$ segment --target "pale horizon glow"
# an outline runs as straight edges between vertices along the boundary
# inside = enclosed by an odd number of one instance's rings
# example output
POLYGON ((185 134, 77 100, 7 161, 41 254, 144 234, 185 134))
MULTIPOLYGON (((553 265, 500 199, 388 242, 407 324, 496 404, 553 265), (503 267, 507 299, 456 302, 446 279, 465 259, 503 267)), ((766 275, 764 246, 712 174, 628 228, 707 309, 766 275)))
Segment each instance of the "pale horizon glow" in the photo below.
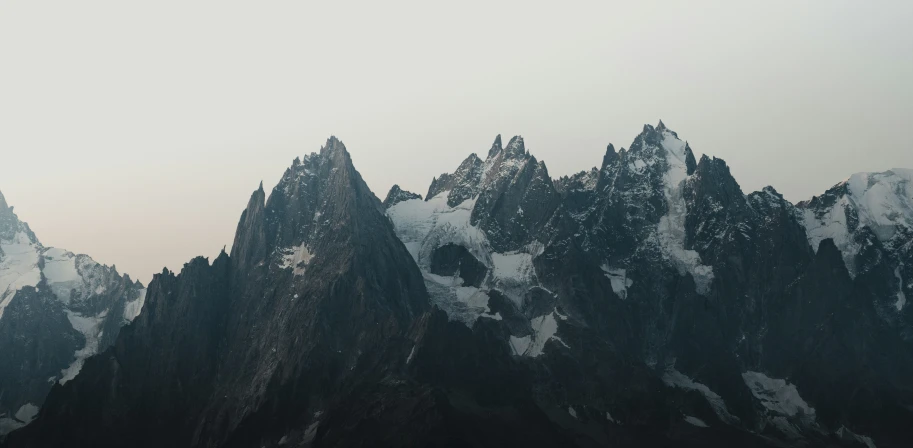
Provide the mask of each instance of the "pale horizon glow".
POLYGON ((608 143, 627 148, 645 124, 661 120, 700 153, 725 159, 746 194, 771 184, 793 202, 809 198, 855 173, 913 166, 910 124, 913 120, 913 2, 735 2, 534 2, 472 1, 446 6, 424 2, 220 2, 11 1, 0 7, 0 190, 45 245, 85 254, 145 282, 164 267, 176 270, 196 255, 212 257, 231 243, 238 220, 250 194, 262 179, 268 192, 294 158, 317 150, 333 134, 345 143, 358 170, 381 200, 394 183, 424 196, 433 176, 453 171, 472 151, 484 156, 495 136, 523 135, 529 152, 546 163, 553 178, 598 166, 608 143))

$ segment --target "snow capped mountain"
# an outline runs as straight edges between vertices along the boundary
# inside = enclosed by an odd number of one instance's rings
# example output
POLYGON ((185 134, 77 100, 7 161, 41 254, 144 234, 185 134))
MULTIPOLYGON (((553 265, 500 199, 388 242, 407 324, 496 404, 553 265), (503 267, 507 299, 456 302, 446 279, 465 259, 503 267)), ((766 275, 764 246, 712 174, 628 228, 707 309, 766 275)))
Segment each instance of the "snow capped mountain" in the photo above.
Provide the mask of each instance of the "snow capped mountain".
POLYGON ((910 170, 856 175, 812 200, 793 205, 772 187, 745 194, 722 159, 695 156, 689 143, 661 123, 646 126, 627 149, 608 145, 599 166, 554 180, 517 135, 504 146, 499 135, 486 153, 471 154, 452 172, 435 176, 425 198, 393 186, 382 203, 364 184, 341 141, 332 136, 319 151, 294 161, 268 196, 261 183, 241 215, 232 249, 212 262, 194 258, 178 275, 166 270, 153 279, 140 316, 133 305, 71 316, 102 285, 72 276, 86 270, 78 256, 42 248, 21 225, 6 236, 16 277, 3 277, 9 285, 31 283, 35 256, 40 287, 20 286, 6 314, 21 300, 58 306, 57 325, 67 327, 66 337, 92 347, 97 318, 137 317, 107 350, 86 359, 79 375, 54 389, 37 417, 32 406, 19 409, 17 424, 33 422, 8 436, 8 447, 69 446, 74 439, 91 446, 749 446, 909 446, 913 404, 913 312, 905 300, 913 293, 910 170))
POLYGON ((824 194, 798 204, 799 214, 807 230, 809 243, 815 248, 825 239, 832 239, 842 255, 845 265, 851 276, 858 278, 858 283, 868 285, 878 297, 874 304, 882 318, 900 331, 906 340, 913 341, 913 313, 908 308, 907 297, 913 297, 913 170, 896 168, 882 173, 858 173, 831 188, 824 194))
POLYGON ((816 249, 823 239, 831 238, 844 255, 849 271, 855 274, 859 268, 854 258, 867 238, 863 233, 871 232, 876 239, 890 248, 900 250, 908 249, 913 233, 913 170, 895 169, 880 173, 856 173, 847 180, 834 186, 823 195, 799 204, 803 212, 802 217, 808 230, 810 244, 816 249))
POLYGON ((41 404, 54 382, 65 383, 78 375, 85 359, 112 344, 120 327, 134 319, 142 307, 146 291, 139 282, 133 283, 128 276, 121 276, 114 268, 101 265, 85 255, 77 255, 61 249, 43 246, 25 223, 20 221, 0 193, 0 351, 8 356, 0 371, 0 435, 29 422, 35 413, 25 411, 41 404), (26 415, 28 419, 20 418, 19 414, 26 415))

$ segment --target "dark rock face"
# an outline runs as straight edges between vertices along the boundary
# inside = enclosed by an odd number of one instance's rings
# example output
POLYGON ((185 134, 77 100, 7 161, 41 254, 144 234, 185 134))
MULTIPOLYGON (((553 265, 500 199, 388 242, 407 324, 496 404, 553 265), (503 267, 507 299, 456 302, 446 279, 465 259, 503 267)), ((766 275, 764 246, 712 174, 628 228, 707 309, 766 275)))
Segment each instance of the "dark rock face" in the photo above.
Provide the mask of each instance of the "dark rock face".
POLYGON ((504 147, 499 135, 483 160, 471 154, 454 173, 435 178, 425 199, 394 187, 382 204, 361 180, 341 142, 332 137, 320 152, 295 161, 269 196, 261 188, 254 192, 240 220, 231 254, 189 262, 179 275, 165 271, 152 282, 143 313, 122 331, 113 347, 89 360, 77 379, 54 388, 35 422, 11 434, 6 446, 199 446, 222 447, 301 446, 872 446, 909 446, 913 404, 913 351, 905 291, 909 291, 912 240, 906 203, 913 200, 913 176, 905 169, 853 178, 812 201, 793 205, 771 187, 745 195, 722 159, 694 156, 690 145, 662 123, 644 128, 628 149, 608 147, 599 167, 555 180, 516 136, 504 147), (876 204, 891 205, 882 216, 876 204))
POLYGON ((87 256, 73 254, 60 249, 44 247, 26 223, 21 222, 0 193, 0 353, 4 354, 0 367, 0 438, 11 430, 30 422, 32 412, 38 409, 55 383, 69 381, 79 372, 85 358, 112 345, 121 327, 133 319, 142 306, 145 290, 139 282, 133 282, 128 276, 119 274, 114 267, 100 265, 87 256))

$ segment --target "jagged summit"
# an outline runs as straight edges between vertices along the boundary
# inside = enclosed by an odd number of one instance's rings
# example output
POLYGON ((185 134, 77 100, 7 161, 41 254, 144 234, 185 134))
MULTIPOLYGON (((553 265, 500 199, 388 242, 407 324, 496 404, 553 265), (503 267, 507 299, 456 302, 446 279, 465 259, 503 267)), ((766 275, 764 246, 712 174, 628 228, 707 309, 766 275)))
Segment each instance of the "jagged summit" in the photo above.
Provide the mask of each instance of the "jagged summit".
POLYGON ((488 157, 491 157, 503 150, 502 145, 502 141, 501 134, 498 134, 495 139, 488 153, 488 157))
POLYGON ((512 137, 505 149, 505 153, 510 156, 519 157, 526 155, 526 151, 524 142, 523 137, 519 135, 512 137))
POLYGON ((439 194, 446 191, 450 191, 447 202, 450 204, 456 205, 474 196, 478 193, 479 183, 481 182, 485 164, 474 152, 464 160, 453 174, 443 173, 432 181, 425 199, 429 200, 439 194))
POLYGON ((7 210, 9 208, 6 201, 2 191, 0 191, 0 212, 7 210))
POLYGON ((388 208, 400 202, 407 200, 415 199, 422 200, 422 195, 403 190, 398 184, 392 186, 383 202, 384 208, 388 208))
POLYGON ((321 151, 325 150, 332 150, 338 148, 345 150, 345 146, 335 135, 331 135, 327 140, 325 144, 321 147, 321 151))

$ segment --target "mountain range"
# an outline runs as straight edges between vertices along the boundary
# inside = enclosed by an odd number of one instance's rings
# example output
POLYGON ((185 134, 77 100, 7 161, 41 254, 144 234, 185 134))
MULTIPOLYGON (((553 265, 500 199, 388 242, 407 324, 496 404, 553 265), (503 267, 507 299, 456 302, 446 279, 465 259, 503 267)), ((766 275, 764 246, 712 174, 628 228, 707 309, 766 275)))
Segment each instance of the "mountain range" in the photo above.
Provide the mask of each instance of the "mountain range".
POLYGON ((661 123, 646 126, 627 149, 608 145, 599 166, 555 180, 517 136, 504 145, 499 135, 482 157, 472 153, 453 172, 435 176, 424 197, 394 186, 382 202, 366 185, 342 142, 332 136, 318 152, 294 160, 268 197, 261 183, 242 212, 230 253, 188 261, 180 272, 161 271, 138 298, 143 286, 94 263, 121 288, 108 296, 52 269, 56 260, 89 260, 43 247, 0 199, 0 275, 5 311, 0 320, 0 351, 22 353, 10 365, 18 374, 0 372, 1 391, 35 390, 0 403, 16 430, 7 435, 3 447, 558 446, 813 446, 906 447, 913 439, 913 313, 905 300, 913 291, 913 169, 856 174, 810 200, 793 205, 772 187, 745 194, 722 159, 695 156, 689 144, 661 123), (91 338, 72 316, 118 317, 91 338), (72 357, 84 337, 77 375, 59 371, 72 357))

